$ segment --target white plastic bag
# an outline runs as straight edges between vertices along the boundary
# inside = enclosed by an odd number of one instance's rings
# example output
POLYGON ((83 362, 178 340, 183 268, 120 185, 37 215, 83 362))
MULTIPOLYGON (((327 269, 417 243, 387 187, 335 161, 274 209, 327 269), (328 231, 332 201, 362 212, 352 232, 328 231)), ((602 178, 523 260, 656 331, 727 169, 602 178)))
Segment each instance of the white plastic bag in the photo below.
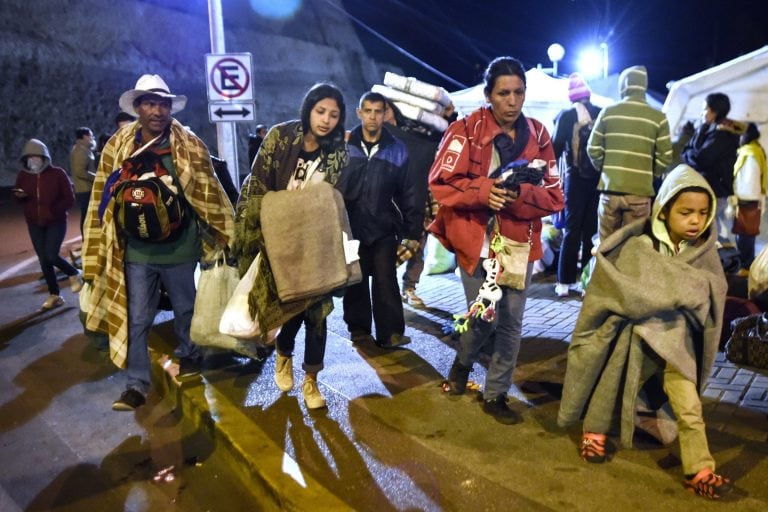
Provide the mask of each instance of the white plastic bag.
POLYGON ((246 273, 239 281, 232 296, 228 302, 225 308, 219 323, 219 332, 236 338, 253 340, 261 337, 261 330, 257 318, 251 315, 248 301, 248 297, 257 275, 261 254, 258 254, 251 264, 246 273))
POLYGON ((194 310, 190 330, 190 337, 195 344, 201 346, 211 346, 228 350, 234 350, 240 341, 233 337, 220 333, 218 327, 225 308, 233 294, 239 282, 239 274, 236 268, 228 265, 223 253, 217 254, 213 263, 201 270, 197 291, 194 310))

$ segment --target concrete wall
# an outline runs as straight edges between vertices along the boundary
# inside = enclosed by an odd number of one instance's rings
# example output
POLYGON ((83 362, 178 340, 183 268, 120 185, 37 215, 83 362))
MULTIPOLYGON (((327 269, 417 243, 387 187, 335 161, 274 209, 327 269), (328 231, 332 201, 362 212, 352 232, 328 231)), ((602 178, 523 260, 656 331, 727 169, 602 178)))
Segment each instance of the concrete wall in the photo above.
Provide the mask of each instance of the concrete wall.
MULTIPOLYGON (((49 145, 55 163, 66 168, 76 126, 89 125, 97 135, 112 131, 120 93, 132 88, 141 73, 160 73, 173 91, 190 97, 187 108, 175 117, 193 129, 216 152, 215 126, 208 121, 204 55, 211 52, 206 0, 3 0, 0 14, 0 69, 4 70, 0 86, 0 186, 11 186, 18 168, 18 157, 25 140, 34 136, 49 145)), ((272 20, 256 15, 245 0, 222 1, 227 51, 253 53, 256 122, 237 124, 241 169, 245 169, 247 132, 258 122, 269 125, 296 117, 305 90, 317 81, 331 81, 343 90, 347 105, 347 127, 355 125, 354 107, 361 93, 382 80, 386 67, 368 59, 353 28, 342 11, 339 0, 303 0, 299 11, 287 20, 272 20)))

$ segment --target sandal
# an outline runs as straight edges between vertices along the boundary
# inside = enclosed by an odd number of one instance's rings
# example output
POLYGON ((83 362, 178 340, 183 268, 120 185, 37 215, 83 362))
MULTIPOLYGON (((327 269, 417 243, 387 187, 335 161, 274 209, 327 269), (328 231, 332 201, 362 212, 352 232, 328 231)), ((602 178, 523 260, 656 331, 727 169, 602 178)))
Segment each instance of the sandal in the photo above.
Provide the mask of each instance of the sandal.
POLYGON ((444 393, 451 395, 461 395, 465 393, 467 387, 468 377, 473 367, 466 367, 460 364, 456 358, 451 367, 447 379, 441 383, 441 387, 444 393))
POLYGON ((692 478, 684 480, 686 489, 699 495, 711 499, 718 499, 732 490, 731 480, 726 477, 716 474, 710 468, 705 468, 701 470, 692 478))
POLYGON ((583 460, 590 463, 601 463, 605 462, 607 458, 606 445, 606 438, 605 434, 601 434, 589 432, 584 432, 582 438, 580 449, 580 455, 583 460))

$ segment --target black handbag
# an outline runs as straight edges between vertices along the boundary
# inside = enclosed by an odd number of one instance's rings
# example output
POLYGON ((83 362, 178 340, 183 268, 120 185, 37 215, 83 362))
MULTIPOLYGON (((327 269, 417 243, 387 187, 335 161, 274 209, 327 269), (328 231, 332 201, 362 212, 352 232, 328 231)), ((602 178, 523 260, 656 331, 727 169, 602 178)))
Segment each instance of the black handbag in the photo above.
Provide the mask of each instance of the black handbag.
POLYGON ((766 312, 732 320, 732 334, 726 344, 726 358, 733 363, 768 369, 768 316, 766 312))

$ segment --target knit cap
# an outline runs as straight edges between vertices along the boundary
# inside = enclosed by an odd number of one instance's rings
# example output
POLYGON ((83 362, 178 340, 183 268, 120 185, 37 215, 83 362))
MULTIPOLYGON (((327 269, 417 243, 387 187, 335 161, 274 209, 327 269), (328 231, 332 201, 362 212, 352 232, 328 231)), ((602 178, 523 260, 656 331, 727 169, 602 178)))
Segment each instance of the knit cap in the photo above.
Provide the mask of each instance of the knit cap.
POLYGON ((578 73, 573 73, 569 76, 568 95, 570 102, 575 102, 582 99, 589 99, 591 95, 591 91, 588 85, 578 73))

